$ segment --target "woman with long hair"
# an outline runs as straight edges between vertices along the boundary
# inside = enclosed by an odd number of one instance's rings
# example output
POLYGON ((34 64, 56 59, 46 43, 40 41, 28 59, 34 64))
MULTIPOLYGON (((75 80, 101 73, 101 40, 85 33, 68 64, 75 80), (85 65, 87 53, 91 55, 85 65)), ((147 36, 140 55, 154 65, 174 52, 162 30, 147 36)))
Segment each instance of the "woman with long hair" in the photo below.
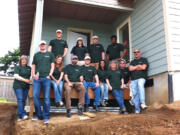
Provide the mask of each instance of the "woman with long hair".
POLYGON ((63 57, 61 56, 57 56, 56 59, 54 71, 52 76, 51 77, 52 81, 51 82, 53 86, 55 99, 56 105, 57 107, 62 106, 63 106, 62 98, 63 86, 64 82, 63 84, 63 77, 64 73, 62 69, 63 69, 64 66, 63 61, 63 57))
POLYGON ((106 62, 103 60, 102 59, 99 63, 99 69, 97 71, 99 78, 100 82, 101 94, 101 104, 102 106, 106 106, 108 102, 108 86, 106 82, 106 78, 107 68, 106 62))
POLYGON ((23 54, 20 58, 19 66, 16 66, 14 70, 14 75, 15 79, 13 84, 13 88, 17 99, 18 113, 18 117, 17 121, 25 120, 28 119, 27 112, 26 114, 25 108, 24 110, 26 100, 28 95, 29 87, 30 83, 32 83, 31 79, 30 81, 31 71, 31 67, 27 66, 28 61, 28 57, 24 55, 23 54))
POLYGON ((126 110, 124 103, 123 96, 123 90, 124 82, 123 75, 118 68, 118 64, 117 61, 113 60, 114 61, 111 61, 109 65, 110 65, 110 69, 108 70, 106 78, 106 82, 108 86, 110 91, 112 91, 112 93, 118 103, 119 107, 120 107, 119 112, 120 114, 124 113, 125 114, 127 113, 126 110))
POLYGON ((78 61, 77 65, 81 66, 85 64, 84 59, 87 54, 88 56, 88 52, 87 47, 85 47, 83 43, 83 40, 80 36, 77 40, 76 46, 73 47, 71 51, 71 54, 76 55, 78 57, 78 61))

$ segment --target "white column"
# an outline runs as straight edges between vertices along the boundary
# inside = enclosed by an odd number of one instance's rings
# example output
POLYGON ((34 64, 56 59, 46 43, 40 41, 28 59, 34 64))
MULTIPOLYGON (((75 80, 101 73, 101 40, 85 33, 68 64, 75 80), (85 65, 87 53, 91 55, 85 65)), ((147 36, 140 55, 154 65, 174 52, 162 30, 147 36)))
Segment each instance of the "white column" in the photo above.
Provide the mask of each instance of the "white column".
POLYGON ((33 26, 32 37, 30 51, 30 56, 29 65, 32 65, 32 62, 34 54, 39 50, 39 44, 38 46, 40 39, 41 41, 42 28, 43 18, 43 14, 44 0, 37 0, 36 8, 36 12, 35 13, 33 26))

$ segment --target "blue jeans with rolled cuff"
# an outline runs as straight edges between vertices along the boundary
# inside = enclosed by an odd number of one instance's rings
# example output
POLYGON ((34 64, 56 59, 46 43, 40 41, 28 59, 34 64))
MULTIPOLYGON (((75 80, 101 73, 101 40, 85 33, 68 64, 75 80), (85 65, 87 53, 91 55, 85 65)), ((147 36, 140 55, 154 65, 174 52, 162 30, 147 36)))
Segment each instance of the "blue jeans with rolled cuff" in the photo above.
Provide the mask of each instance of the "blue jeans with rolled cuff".
POLYGON ((113 88, 112 93, 116 100, 120 108, 120 109, 124 109, 125 108, 123 96, 123 90, 121 89, 114 89, 113 88))
POLYGON ((18 114, 18 118, 22 119, 26 114, 27 116, 27 114, 24 108, 25 107, 25 103, 28 95, 29 89, 26 89, 14 88, 14 90, 17 100, 18 114))

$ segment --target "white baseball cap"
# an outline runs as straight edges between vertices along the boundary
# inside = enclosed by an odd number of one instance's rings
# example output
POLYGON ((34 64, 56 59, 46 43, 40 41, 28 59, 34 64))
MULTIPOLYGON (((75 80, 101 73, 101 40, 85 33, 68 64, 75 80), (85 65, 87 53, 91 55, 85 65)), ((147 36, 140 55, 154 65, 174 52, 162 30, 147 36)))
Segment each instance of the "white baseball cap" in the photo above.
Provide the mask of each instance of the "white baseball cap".
POLYGON ((99 37, 95 35, 91 38, 94 39, 98 39, 99 37))
POLYGON ((44 44, 46 45, 46 41, 45 40, 41 40, 39 43, 39 45, 44 44))
POLYGON ((91 57, 89 56, 85 56, 84 60, 91 59, 91 57))
POLYGON ((72 54, 71 59, 77 59, 79 58, 75 55, 73 55, 72 54))
POLYGON ((57 33, 62 33, 62 30, 61 29, 57 29, 56 32, 57 33))

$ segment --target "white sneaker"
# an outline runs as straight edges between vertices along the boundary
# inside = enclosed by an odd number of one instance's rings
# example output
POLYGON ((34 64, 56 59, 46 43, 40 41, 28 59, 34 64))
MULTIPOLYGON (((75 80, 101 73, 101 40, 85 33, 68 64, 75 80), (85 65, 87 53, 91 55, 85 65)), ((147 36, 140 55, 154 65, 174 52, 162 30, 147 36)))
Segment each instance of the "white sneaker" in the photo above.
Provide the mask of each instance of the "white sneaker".
POLYGON ((61 100, 59 104, 61 106, 61 108, 64 104, 61 100))
POLYGON ((28 118, 28 116, 26 115, 25 116, 24 115, 22 119, 24 120, 27 120, 28 118))
POLYGON ((32 121, 34 121, 41 120, 37 117, 34 117, 33 116, 32 121))
POLYGON ((49 123, 49 119, 44 119, 44 124, 48 124, 49 123))
POLYGON ((135 114, 140 114, 140 112, 139 111, 135 111, 135 114))
POLYGON ((17 119, 18 122, 23 120, 20 118, 17 119))
POLYGON ((145 104, 141 104, 141 108, 144 109, 146 109, 148 106, 145 104))

